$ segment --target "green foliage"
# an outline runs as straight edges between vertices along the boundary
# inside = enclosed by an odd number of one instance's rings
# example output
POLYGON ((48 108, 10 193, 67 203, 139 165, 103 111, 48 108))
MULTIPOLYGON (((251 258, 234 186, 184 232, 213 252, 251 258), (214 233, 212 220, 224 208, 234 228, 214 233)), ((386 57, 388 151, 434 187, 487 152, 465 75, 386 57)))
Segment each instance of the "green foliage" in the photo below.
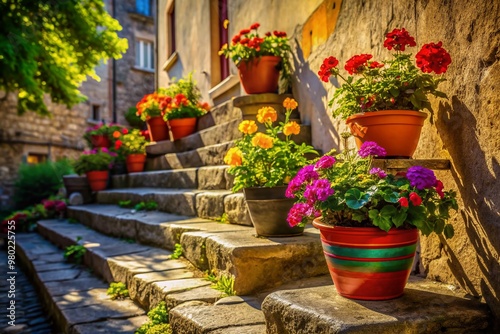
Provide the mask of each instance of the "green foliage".
POLYGON ((202 96, 200 91, 196 83, 193 78, 193 74, 194 73, 190 72, 187 77, 178 79, 175 77, 167 88, 161 88, 157 91, 161 94, 163 94, 173 98, 177 95, 180 94, 184 95, 189 101, 195 104, 200 100, 202 96))
POLYGON ((158 306, 150 310, 147 314, 149 321, 144 324, 136 330, 135 334, 150 334, 169 333, 168 331, 170 330, 169 326, 165 326, 169 321, 169 317, 167 309, 164 300, 158 304, 158 306), (165 329, 165 332, 160 331, 165 329))
POLYGON ((118 299, 124 299, 129 297, 129 292, 125 284, 121 282, 113 282, 109 284, 111 285, 110 286, 107 291, 107 295, 111 296, 112 301, 113 300, 118 299))
POLYGON ((218 223, 224 224, 228 224, 230 223, 229 220, 227 213, 223 213, 221 216, 215 219, 218 223))
POLYGON ((137 108, 135 107, 130 107, 125 114, 125 118, 129 124, 131 126, 138 129, 143 129, 145 125, 145 122, 136 114, 137 112, 137 108))
POLYGON ((63 183, 62 179, 63 175, 73 174, 73 170, 69 161, 65 159, 55 162, 46 162, 34 165, 22 164, 19 169, 17 179, 14 186, 14 197, 13 195, 14 206, 19 209, 40 203, 44 199, 48 198, 57 194, 58 190, 62 187, 63 183))
POLYGON ((180 258, 183 254, 182 244, 176 243, 175 246, 173 253, 170 256, 171 259, 176 259, 180 258))
POLYGON ((119 201, 118 204, 120 207, 125 208, 131 208, 133 205, 131 200, 126 200, 122 201, 119 201))
POLYGON ((158 204, 154 201, 148 201, 146 202, 141 202, 135 205, 134 208, 137 211, 141 211, 143 210, 148 211, 152 211, 157 209, 158 208, 158 204))
POLYGON ((69 218, 67 219, 68 223, 73 224, 78 224, 79 222, 77 219, 73 218, 69 218))
POLYGON ((76 244, 66 247, 64 253, 64 257, 67 261, 72 263, 81 264, 83 260, 84 254, 86 253, 86 249, 83 245, 79 244, 82 238, 81 237, 77 237, 76 242, 76 244))
POLYGON ((262 116, 269 115, 277 115, 273 108, 267 107, 260 109, 257 119, 266 126, 266 134, 257 131, 257 126, 254 121, 242 121, 239 126, 240 131, 244 133, 243 137, 235 141, 235 145, 227 153, 224 160, 230 166, 228 173, 235 176, 233 189, 233 193, 243 188, 252 187, 271 187, 284 185, 295 175, 300 168, 307 164, 306 154, 318 154, 313 147, 304 143, 299 145, 292 140, 292 134, 287 129, 293 127, 300 131, 300 126, 294 122, 290 122, 291 111, 297 107, 296 101, 288 99, 286 108, 285 121, 276 126, 258 119, 262 116))
POLYGON ((90 147, 93 147, 92 140, 91 141, 92 136, 97 136, 101 135, 109 138, 111 144, 114 145, 115 139, 113 135, 116 131, 121 132, 125 129, 127 129, 122 126, 117 124, 108 124, 101 123, 87 129, 83 136, 84 139, 90 147))
POLYGON ((211 287, 216 290, 223 292, 223 296, 232 296, 236 295, 236 291, 234 291, 234 279, 232 276, 223 274, 218 277, 214 271, 210 272, 212 273, 206 273, 205 278, 206 279, 212 283, 211 287))
POLYGON ((113 156, 106 150, 95 150, 88 152, 84 152, 74 164, 73 164, 75 172, 81 175, 91 171, 103 171, 108 170, 113 160, 113 156))
POLYGON ((25 0, 3 0, 0 4, 1 22, 0 31, 0 89, 7 92, 18 91, 18 112, 21 114, 29 110, 45 115, 51 114, 43 100, 45 94, 49 94, 55 103, 62 103, 70 107, 82 101, 83 97, 79 91, 80 84, 89 76, 99 80, 94 69, 101 61, 111 58, 119 59, 128 46, 127 39, 117 37, 117 31, 121 30, 120 24, 107 13, 102 0, 65 1, 41 0, 37 1, 25 0))

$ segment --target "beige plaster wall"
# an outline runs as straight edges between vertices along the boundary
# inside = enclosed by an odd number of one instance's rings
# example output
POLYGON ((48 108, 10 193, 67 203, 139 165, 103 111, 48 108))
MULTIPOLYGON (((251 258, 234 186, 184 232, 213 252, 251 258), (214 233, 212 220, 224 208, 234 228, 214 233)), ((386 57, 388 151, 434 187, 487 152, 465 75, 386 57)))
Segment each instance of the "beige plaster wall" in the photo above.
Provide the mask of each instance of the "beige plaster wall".
MULTIPOLYGON (((436 114, 426 122, 415 158, 446 158, 452 161, 452 170, 437 172, 438 176, 448 188, 453 188, 458 192, 460 209, 450 219, 456 230, 456 236, 450 240, 439 239, 434 236, 422 239, 422 263, 429 278, 459 285, 473 295, 484 297, 498 319, 500 315, 500 212, 500 115, 498 111, 500 104, 498 86, 500 82, 500 2, 485 0, 459 2, 436 0, 408 1, 385 0, 377 1, 343 1, 335 31, 324 45, 318 48, 306 59, 300 59, 300 51, 296 55, 296 75, 293 92, 300 103, 303 121, 312 123, 313 145, 325 151, 338 146, 340 133, 345 130, 344 121, 330 117, 330 111, 326 106, 334 91, 333 85, 321 83, 316 74, 324 58, 330 55, 336 56, 342 65, 354 54, 371 53, 375 59, 386 59, 389 51, 383 48, 384 34, 394 28, 404 27, 415 37, 418 47, 425 43, 442 41, 444 46, 451 53, 452 63, 445 75, 448 80, 440 88, 448 94, 449 99, 431 101, 436 114)), ((300 50, 301 41, 297 39, 296 50, 300 50)), ((302 36, 299 28, 296 36, 302 36)))

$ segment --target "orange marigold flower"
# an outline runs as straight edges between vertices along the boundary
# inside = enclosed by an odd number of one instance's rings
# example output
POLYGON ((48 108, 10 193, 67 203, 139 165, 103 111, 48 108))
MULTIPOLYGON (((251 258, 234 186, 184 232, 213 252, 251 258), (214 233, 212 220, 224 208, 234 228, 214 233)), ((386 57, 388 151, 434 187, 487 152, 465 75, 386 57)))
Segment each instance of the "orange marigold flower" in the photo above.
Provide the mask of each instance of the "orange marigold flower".
POLYGON ((242 153, 239 148, 235 147, 234 147, 230 149, 229 149, 224 158, 224 162, 232 167, 237 166, 241 166, 242 162, 242 153))
POLYGON ((260 147, 264 149, 268 149, 273 147, 273 138, 265 134, 261 133, 257 133, 252 140, 252 145, 260 147))
POLYGON ((244 121, 243 121, 239 124, 238 129, 241 132, 245 134, 252 134, 256 132, 257 132, 258 128, 254 120, 246 120, 244 121))
POLYGON ((258 110, 257 118, 258 122, 262 123, 271 122, 275 122, 277 119, 277 113, 275 109, 271 107, 264 107, 258 110))
POLYGON ((115 138, 119 138, 121 135, 120 131, 114 131, 113 134, 114 139, 115 138))
POLYGON ((297 135, 300 133, 300 126, 294 121, 293 121, 284 125, 283 132, 286 136, 288 136, 292 134, 297 135))
POLYGON ((298 103, 292 98, 286 98, 283 103, 283 105, 286 109, 293 110, 297 108, 298 107, 298 103))

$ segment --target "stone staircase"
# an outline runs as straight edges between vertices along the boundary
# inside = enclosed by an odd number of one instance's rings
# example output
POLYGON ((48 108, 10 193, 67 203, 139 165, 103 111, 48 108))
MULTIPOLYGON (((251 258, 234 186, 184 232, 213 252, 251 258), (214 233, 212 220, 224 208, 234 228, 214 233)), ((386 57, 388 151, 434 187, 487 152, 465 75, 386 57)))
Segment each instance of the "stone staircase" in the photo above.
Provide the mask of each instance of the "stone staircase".
MULTIPOLYGON (((111 189, 96 193, 96 204, 68 207, 69 220, 40 221, 38 225, 38 235, 21 235, 18 240, 19 253, 45 298, 49 310, 64 333, 131 333, 146 320, 145 312, 164 300, 170 310, 170 322, 174 333, 367 333, 413 333, 443 331, 470 333, 486 331, 490 322, 486 305, 466 298, 460 292, 450 290, 448 286, 413 277, 405 295, 396 301, 370 302, 348 300, 336 294, 323 255, 318 231, 308 226, 303 236, 284 238, 269 238, 257 237, 246 212, 243 194, 231 194, 232 179, 222 161, 225 152, 239 136, 237 125, 243 116, 230 100, 199 120, 197 133, 173 142, 167 141, 148 146, 148 172, 114 176, 111 189), (79 241, 87 247, 84 263, 92 273, 64 262, 61 249, 79 241), (234 279, 234 289, 238 296, 224 298, 204 277, 206 271, 234 279), (109 300, 104 291, 108 282, 125 282, 130 292, 131 300, 117 302, 109 300), (119 207, 118 202, 127 200, 134 204, 144 201, 158 202, 158 211, 140 211, 119 207), (183 258, 175 260, 170 257, 176 244, 182 245, 183 258)), ((304 125, 302 141, 310 141, 310 128, 304 125)))

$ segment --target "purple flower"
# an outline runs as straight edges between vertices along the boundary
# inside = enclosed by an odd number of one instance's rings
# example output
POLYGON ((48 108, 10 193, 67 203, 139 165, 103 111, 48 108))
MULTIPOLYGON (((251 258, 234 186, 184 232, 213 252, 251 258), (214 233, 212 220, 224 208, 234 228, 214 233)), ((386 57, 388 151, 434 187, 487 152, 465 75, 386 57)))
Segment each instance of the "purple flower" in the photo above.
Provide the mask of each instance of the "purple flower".
POLYGON ((291 180, 286 191, 285 195, 289 198, 293 198, 295 193, 296 192, 301 189, 302 185, 312 180, 316 180, 319 178, 319 174, 314 170, 314 165, 307 165, 298 171, 297 175, 291 180))
POLYGON ((331 156, 326 155, 322 157, 316 162, 315 167, 317 169, 327 169, 331 167, 335 164, 336 160, 335 158, 331 156))
POLYGON ((319 216, 319 212, 315 210, 314 209, 314 208, 305 203, 295 203, 288 213, 287 220, 290 226, 293 227, 297 226, 297 225, 301 224, 305 217, 309 216, 314 215, 314 217, 318 217, 319 216))
POLYGON ((372 141, 366 141, 368 142, 364 142, 358 152, 358 153, 360 157, 365 158, 369 156, 385 156, 386 154, 386 150, 378 145, 378 144, 372 141))
POLYGON ((303 196, 307 199, 307 203, 311 205, 318 201, 326 201, 330 196, 334 194, 334 189, 331 188, 331 184, 329 180, 325 179, 315 180, 312 184, 306 186, 306 189, 303 196))
POLYGON ((419 166, 413 166, 407 169, 406 178, 410 181, 410 185, 417 188, 419 190, 426 188, 431 188, 437 184, 437 180, 435 175, 433 171, 429 169, 419 166))
POLYGON ((376 174, 379 178, 383 178, 387 177, 387 175, 385 171, 377 167, 370 169, 369 173, 373 175, 374 174, 376 174))

